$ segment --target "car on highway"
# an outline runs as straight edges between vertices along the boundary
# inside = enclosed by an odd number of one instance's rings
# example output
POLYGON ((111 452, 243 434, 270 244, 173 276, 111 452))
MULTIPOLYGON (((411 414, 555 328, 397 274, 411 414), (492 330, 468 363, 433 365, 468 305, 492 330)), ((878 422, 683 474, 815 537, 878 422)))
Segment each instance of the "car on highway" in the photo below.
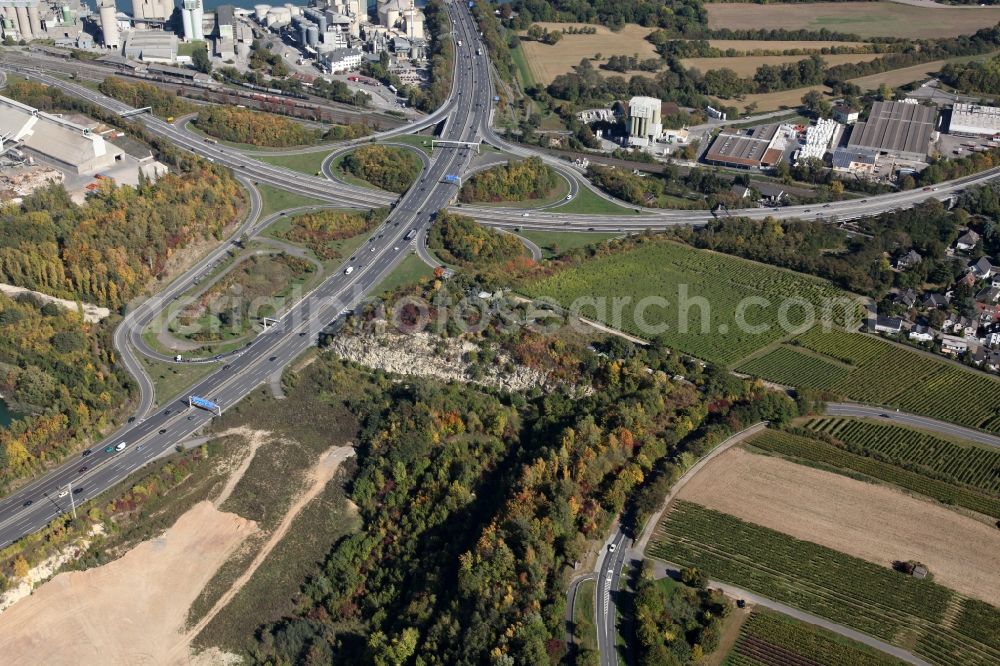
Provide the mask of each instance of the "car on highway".
POLYGON ((87 449, 82 452, 81 457, 86 457, 92 454, 92 449, 87 449))
POLYGON ((889 414, 885 413, 882 413, 878 415, 881 418, 887 418, 885 419, 891 418, 889 414))
POLYGON ((158 431, 159 434, 165 434, 167 431, 166 427, 158 431))
POLYGON ((609 545, 608 550, 610 552, 614 552, 616 549, 616 544, 613 543, 609 545))
POLYGON ((116 445, 109 445, 104 451, 108 453, 119 452, 125 449, 128 443, 125 442, 121 442, 116 445))
POLYGON ((32 505, 33 504, 33 500, 29 499, 22 504, 22 506, 27 507, 32 505))
POLYGON ((275 362, 273 361, 277 360, 277 356, 271 356, 269 359, 270 362, 275 362))
POLYGON ((344 271, 344 275, 349 275, 354 271, 354 267, 352 266, 348 266, 344 271))
POLYGON ((58 493, 58 498, 62 498, 66 497, 69 493, 69 491, 65 489, 58 493))
POLYGON ((82 474, 88 471, 90 467, 86 466, 81 466, 83 467, 79 468, 78 473, 82 474))
POLYGON ((521 216, 526 218, 530 216, 530 214, 526 212, 522 214, 523 215, 521 216))

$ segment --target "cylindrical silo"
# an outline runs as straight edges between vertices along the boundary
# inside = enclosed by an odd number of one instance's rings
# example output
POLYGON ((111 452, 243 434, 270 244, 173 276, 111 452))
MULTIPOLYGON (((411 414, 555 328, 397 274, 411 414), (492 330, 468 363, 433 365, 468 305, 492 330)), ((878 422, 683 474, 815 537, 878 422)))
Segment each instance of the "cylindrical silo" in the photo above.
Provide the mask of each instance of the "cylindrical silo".
POLYGON ((116 15, 116 8, 114 0, 103 0, 99 9, 100 24, 101 26, 103 43, 106 48, 120 48, 120 37, 116 15))
POLYGON ((301 9, 298 7, 290 3, 286 3, 284 6, 289 12, 290 16, 294 17, 301 14, 301 9))
POLYGON ((63 5, 61 9, 62 19, 63 25, 69 25, 73 23, 71 11, 69 5, 63 5))
POLYGON ((263 22, 271 6, 264 4, 259 4, 254 6, 255 19, 259 22, 263 22))
POLYGON ((43 34, 38 5, 36 2, 35 4, 29 6, 28 11, 29 21, 33 35, 38 38, 42 38, 43 34))
POLYGON ((304 21, 298 23, 299 35, 299 40, 301 45, 307 45, 307 30, 308 32, 307 23, 304 21))
POLYGON ((17 25, 20 38, 26 40, 30 40, 34 38, 31 30, 27 9, 23 6, 18 6, 16 9, 17 25))
POLYGON ((203 17, 204 12, 202 4, 200 2, 197 7, 191 11, 191 18, 193 37, 196 40, 205 40, 203 25, 204 20, 203 17))
POLYGON ((184 40, 189 42, 193 40, 194 38, 191 10, 182 7, 181 13, 183 32, 184 40))
POLYGON ((319 30, 316 24, 311 23, 307 27, 307 44, 312 47, 316 47, 319 42, 319 30))

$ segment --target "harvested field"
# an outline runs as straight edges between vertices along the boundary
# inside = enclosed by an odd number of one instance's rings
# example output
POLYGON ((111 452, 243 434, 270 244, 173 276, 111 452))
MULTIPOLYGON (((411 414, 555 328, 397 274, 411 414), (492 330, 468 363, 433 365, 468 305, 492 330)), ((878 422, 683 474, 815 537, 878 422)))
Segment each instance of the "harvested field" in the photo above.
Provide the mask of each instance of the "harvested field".
MULTIPOLYGON (((691 68, 696 68, 703 73, 713 69, 729 68, 742 77, 752 77, 761 65, 779 65, 796 62, 808 58, 808 55, 789 55, 787 56, 760 56, 704 58, 691 58, 682 60, 685 66, 691 68)), ((868 62, 877 58, 882 54, 847 54, 825 55, 821 56, 828 66, 833 66, 848 63, 868 62)))
POLYGON ((812 90, 818 90, 829 95, 829 89, 825 85, 814 86, 768 93, 746 95, 741 99, 715 100, 720 104, 727 106, 735 106, 741 109, 752 103, 757 103, 757 113, 778 110, 784 108, 797 108, 801 106, 801 99, 808 92, 812 90))
POLYGON ((800 29, 819 30, 825 28, 833 31, 856 34, 862 37, 887 36, 918 38, 951 37, 973 33, 978 29, 995 25, 1000 19, 1000 7, 920 7, 889 2, 840 2, 836 3, 749 4, 737 3, 710 3, 706 5, 709 27, 713 29, 800 29))
MULTIPOLYGON (((593 63, 595 68, 613 55, 638 55, 639 59, 659 57, 652 45, 645 38, 653 29, 629 23, 619 31, 614 32, 603 26, 586 26, 596 28, 596 34, 588 35, 564 34, 562 39, 555 45, 548 45, 533 41, 523 40, 520 45, 536 82, 546 85, 559 75, 570 72, 583 58, 590 58, 599 53, 604 57, 600 60, 593 63)), ((565 30, 572 26, 583 27, 587 24, 561 23, 543 23, 536 24, 550 30, 565 30)))
POLYGON ((926 564, 939 584, 995 605, 1000 604, 1000 575, 996 568, 996 553, 1000 551, 1000 532, 994 527, 967 517, 935 503, 915 498, 890 488, 854 480, 837 474, 799 465, 779 458, 752 454, 740 449, 733 449, 715 459, 678 494, 679 498, 887 567, 895 560, 917 560, 926 564))
POLYGON ((0 627, 0 649, 8 666, 43 664, 116 664, 160 663, 183 629, 188 607, 215 572, 243 540, 256 529, 253 523, 233 514, 220 512, 209 502, 203 501, 187 512, 159 538, 144 542, 119 559, 92 570, 60 574, 5 612, 0 627))
POLYGON ((918 65, 875 74, 850 80, 850 82, 856 84, 863 90, 876 90, 884 83, 894 88, 909 83, 929 78, 943 67, 947 60, 937 60, 918 65))

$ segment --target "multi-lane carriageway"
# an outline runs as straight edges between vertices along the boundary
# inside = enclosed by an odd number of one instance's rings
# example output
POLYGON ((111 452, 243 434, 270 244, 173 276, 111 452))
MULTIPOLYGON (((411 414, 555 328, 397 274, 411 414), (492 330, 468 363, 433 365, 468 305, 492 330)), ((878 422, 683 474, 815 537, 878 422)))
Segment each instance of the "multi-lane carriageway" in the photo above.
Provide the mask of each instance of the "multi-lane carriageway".
MULTIPOLYGON (((429 225, 434 212, 447 205, 455 193, 455 186, 444 182, 445 175, 465 172, 474 153, 465 146, 440 146, 418 181, 399 201, 383 225, 376 229, 350 266, 345 263, 320 286, 288 310, 278 323, 260 336, 222 368, 203 379, 185 393, 210 398, 225 410, 314 344, 317 334, 343 311, 359 303, 369 291, 379 284, 405 256, 406 236, 411 229, 423 230, 429 225)), ((53 517, 70 510, 70 496, 58 497, 70 483, 81 492, 74 497, 79 502, 99 494, 179 443, 210 421, 212 413, 187 406, 186 396, 152 410, 137 414, 135 420, 95 447, 89 456, 70 460, 49 473, 0 500, 0 547, 45 526, 53 517), (105 453, 105 447, 122 442, 128 444, 122 452, 105 453)), ((476 141, 488 119, 489 104, 449 104, 449 118, 442 139, 467 142, 476 141)), ((455 87, 469 98, 491 99, 492 93, 486 58, 476 58, 466 51, 459 54, 455 87)), ((463 4, 449 6, 457 38, 470 45, 478 39, 470 16, 463 4)), ((366 191, 354 201, 358 206, 371 207, 373 192, 366 191)))

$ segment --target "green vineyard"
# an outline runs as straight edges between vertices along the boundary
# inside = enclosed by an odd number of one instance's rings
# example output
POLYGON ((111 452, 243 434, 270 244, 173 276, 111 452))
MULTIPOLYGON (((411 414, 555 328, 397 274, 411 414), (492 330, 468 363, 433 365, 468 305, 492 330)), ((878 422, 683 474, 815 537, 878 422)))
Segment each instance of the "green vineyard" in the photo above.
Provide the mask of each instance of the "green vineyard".
POLYGON ((825 418, 810 420, 805 426, 811 430, 824 433, 842 442, 851 451, 914 470, 944 480, 971 486, 987 493, 1000 495, 1000 451, 972 444, 963 445, 920 431, 894 425, 854 419, 825 418))
POLYGON ((1000 433, 1000 380, 892 343, 868 336, 837 330, 824 331, 817 326, 791 341, 743 364, 737 368, 741 372, 786 385, 828 391, 856 401, 895 406, 905 411, 1000 433))
POLYGON ((724 666, 796 666, 800 664, 822 664, 826 666, 901 666, 904 662, 816 626, 804 623, 783 615, 767 611, 754 610, 743 625, 736 644, 724 662, 724 666))
MULTIPOLYGON (((896 644, 910 645, 927 660, 944 665, 986 666, 1000 663, 1000 648, 987 642, 964 626, 944 620, 950 606, 965 600, 951 591, 926 579, 916 579, 813 543, 804 541, 689 502, 679 501, 658 527, 649 553, 653 556, 684 567, 697 567, 712 579, 736 585, 896 644)), ((977 606, 976 612, 994 619, 1000 611, 987 605, 985 611, 977 606)))
MULTIPOLYGON (((817 463, 842 470, 849 470, 877 480, 887 482, 942 502, 958 505, 1000 519, 1000 499, 969 488, 960 487, 938 477, 938 473, 929 474, 911 470, 914 463, 904 458, 885 459, 848 450, 826 442, 776 430, 765 430, 747 442, 758 449, 783 455, 795 459, 817 463)), ((959 455, 967 453, 965 448, 942 440, 943 444, 958 450, 959 455)), ((809 427, 825 424, 826 420, 815 420, 808 423, 809 427)), ((923 434, 900 428, 907 433, 923 434)), ((976 454, 980 449, 968 452, 976 454)))
MULTIPOLYGON (((668 346, 708 361, 726 364, 732 363, 794 332, 778 325, 782 304, 791 296, 819 312, 828 300, 838 301, 848 295, 825 281, 741 259, 694 249, 662 240, 647 240, 630 249, 592 258, 520 286, 529 296, 550 298, 580 314, 644 338, 659 337, 668 346), (741 301, 749 297, 762 298, 741 310, 741 301), (650 297, 666 299, 658 303, 644 300, 650 297), (758 333, 749 327, 766 327, 758 333), (745 325, 739 324, 740 314, 745 325)), ((803 322, 803 307, 795 306, 787 310, 787 318, 793 327, 803 322)), ((832 308, 834 316, 843 317, 846 307, 832 308)))

